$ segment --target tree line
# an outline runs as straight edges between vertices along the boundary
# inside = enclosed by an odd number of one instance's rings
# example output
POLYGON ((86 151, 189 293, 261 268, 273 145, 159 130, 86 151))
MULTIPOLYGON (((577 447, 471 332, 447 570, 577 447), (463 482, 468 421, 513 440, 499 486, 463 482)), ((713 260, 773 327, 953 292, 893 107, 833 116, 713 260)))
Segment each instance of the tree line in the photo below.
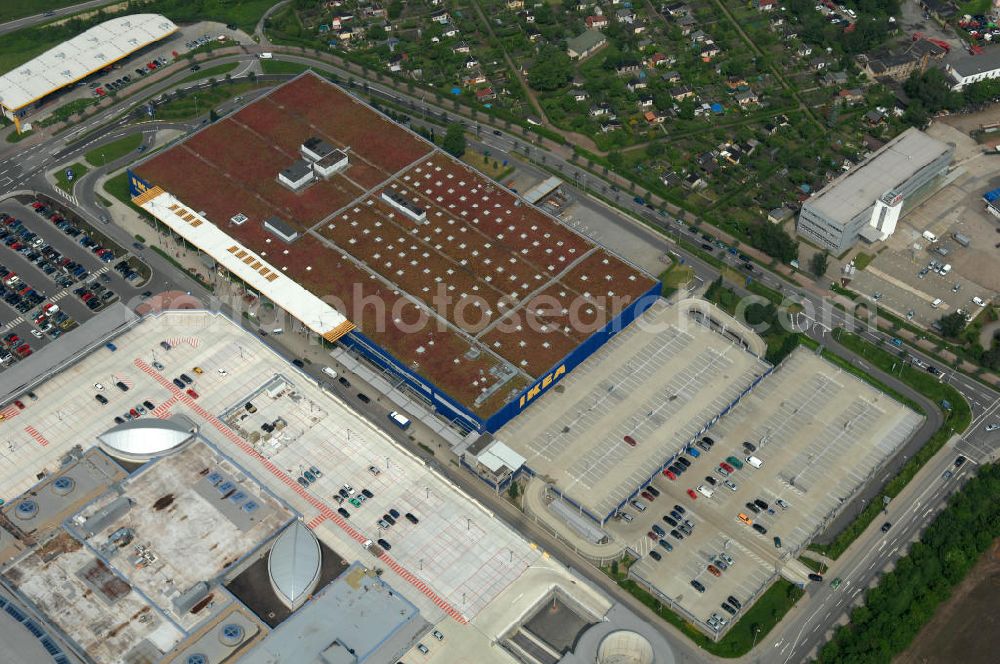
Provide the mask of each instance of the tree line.
POLYGON ((931 619, 940 604, 949 598, 953 587, 959 583, 1000 535, 1000 501, 995 500, 1000 493, 1000 467, 991 463, 980 467, 977 475, 950 499, 948 506, 931 524, 917 543, 913 544, 908 555, 900 559, 892 572, 884 575, 878 585, 866 593, 864 605, 853 610, 850 623, 837 629, 832 639, 819 651, 819 664, 857 664, 890 663, 893 657, 907 648, 927 621, 931 619))

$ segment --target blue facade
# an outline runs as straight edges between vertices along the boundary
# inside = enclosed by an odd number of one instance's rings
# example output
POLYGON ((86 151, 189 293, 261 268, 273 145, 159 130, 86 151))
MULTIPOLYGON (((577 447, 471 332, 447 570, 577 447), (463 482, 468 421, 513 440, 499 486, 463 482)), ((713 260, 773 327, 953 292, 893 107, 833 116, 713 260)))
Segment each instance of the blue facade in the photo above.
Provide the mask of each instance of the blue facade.
POLYGON ((127 172, 130 196, 133 198, 143 193, 154 186, 140 177, 129 168, 127 172))

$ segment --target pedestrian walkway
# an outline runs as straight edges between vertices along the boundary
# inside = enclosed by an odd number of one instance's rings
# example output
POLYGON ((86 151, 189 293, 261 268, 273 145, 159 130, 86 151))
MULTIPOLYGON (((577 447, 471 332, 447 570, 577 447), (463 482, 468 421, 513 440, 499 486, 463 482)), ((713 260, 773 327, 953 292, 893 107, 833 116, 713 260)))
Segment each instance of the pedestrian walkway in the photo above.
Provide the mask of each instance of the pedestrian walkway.
POLYGON ((548 508, 548 484, 542 478, 534 477, 525 486, 522 505, 525 513, 536 523, 544 527, 549 533, 581 555, 593 561, 605 561, 620 558, 625 552, 624 545, 609 536, 607 542, 603 544, 586 541, 569 525, 548 508))

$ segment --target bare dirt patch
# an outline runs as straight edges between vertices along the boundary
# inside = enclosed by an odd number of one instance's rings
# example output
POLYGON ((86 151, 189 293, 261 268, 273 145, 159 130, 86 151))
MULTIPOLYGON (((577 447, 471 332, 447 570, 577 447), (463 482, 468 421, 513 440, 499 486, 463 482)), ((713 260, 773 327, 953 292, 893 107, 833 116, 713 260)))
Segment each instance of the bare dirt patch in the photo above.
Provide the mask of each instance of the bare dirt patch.
POLYGON ((1000 615, 996 613, 997 590, 1000 586, 1000 539, 998 539, 955 590, 949 600, 940 606, 932 619, 919 633, 909 648, 894 660, 894 664, 934 664, 939 663, 986 664, 996 661, 995 633, 1000 624, 1000 615))

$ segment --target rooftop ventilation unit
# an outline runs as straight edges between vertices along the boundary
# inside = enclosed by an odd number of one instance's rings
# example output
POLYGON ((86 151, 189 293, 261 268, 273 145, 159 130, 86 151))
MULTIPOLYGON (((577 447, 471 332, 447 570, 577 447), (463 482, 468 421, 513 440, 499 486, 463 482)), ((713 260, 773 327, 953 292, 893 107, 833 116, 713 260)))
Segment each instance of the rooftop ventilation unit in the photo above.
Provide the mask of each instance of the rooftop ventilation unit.
POLYGON ((61 476, 53 481, 51 485, 52 491, 56 494, 62 496, 68 495, 75 487, 75 482, 72 478, 65 476, 61 476))
POLYGON ((219 639, 221 643, 229 647, 236 647, 244 640, 245 636, 244 628, 240 625, 235 623, 227 623, 220 628, 219 635, 219 639))
POLYGON ((250 500, 242 505, 242 510, 248 513, 253 513, 259 509, 259 504, 252 500, 250 500))
POLYGON ((199 653, 194 653, 196 654, 189 655, 186 660, 186 664, 209 664, 207 656, 199 653))
POLYGON ((38 506, 36 502, 30 499, 26 499, 17 504, 15 511, 17 517, 25 520, 33 518, 38 513, 38 506))

